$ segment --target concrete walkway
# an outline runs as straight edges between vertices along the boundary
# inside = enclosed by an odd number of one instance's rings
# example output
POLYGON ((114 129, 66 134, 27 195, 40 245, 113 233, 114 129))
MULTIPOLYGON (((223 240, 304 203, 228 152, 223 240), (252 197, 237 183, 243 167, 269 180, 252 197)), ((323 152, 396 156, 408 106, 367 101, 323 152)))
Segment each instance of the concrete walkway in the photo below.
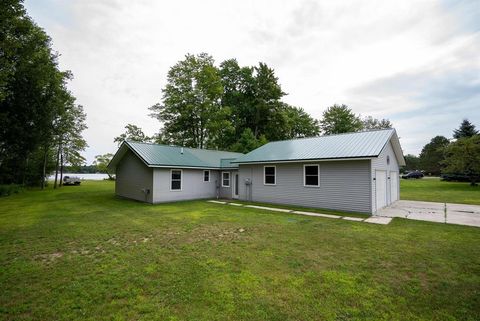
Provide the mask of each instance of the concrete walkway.
POLYGON ((286 209, 271 207, 252 205, 247 205, 239 203, 220 201, 210 200, 206 202, 226 205, 237 206, 272 211, 288 213, 302 215, 335 219, 341 219, 351 221, 364 222, 368 223, 386 225, 390 223, 392 219, 391 217, 381 217, 375 216, 369 217, 365 219, 364 218, 344 216, 334 215, 303 211, 299 211, 286 209))
POLYGON ((471 205, 415 201, 399 200, 391 205, 380 210, 376 214, 376 216, 387 217, 399 217, 416 220, 472 226, 480 227, 480 205, 471 205))

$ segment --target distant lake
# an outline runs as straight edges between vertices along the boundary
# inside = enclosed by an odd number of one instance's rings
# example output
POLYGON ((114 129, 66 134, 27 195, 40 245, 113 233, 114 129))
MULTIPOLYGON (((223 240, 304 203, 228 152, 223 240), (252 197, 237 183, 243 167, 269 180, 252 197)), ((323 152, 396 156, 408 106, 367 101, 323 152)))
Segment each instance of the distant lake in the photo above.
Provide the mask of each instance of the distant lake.
MULTIPOLYGON (((78 177, 82 180, 100 180, 107 179, 108 177, 108 175, 103 173, 64 173, 63 176, 73 176, 78 177)), ((54 180, 55 178, 55 174, 48 176, 48 180, 54 180)), ((58 179, 60 179, 60 172, 58 175, 58 179)))

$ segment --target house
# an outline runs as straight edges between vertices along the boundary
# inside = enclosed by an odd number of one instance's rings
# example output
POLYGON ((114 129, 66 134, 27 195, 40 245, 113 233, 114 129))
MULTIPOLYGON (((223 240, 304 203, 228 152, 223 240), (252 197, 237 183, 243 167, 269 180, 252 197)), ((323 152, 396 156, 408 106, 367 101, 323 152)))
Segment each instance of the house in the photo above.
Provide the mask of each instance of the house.
POLYGON ((397 134, 394 129, 380 130, 271 142, 245 154, 142 143, 124 142, 108 166, 116 171, 116 194, 120 196, 153 203, 192 199, 211 198, 230 198, 250 201, 294 205, 356 212, 373 213, 399 199, 399 166, 404 166, 405 162, 397 134))
POLYGON ((115 186, 115 191, 118 196, 153 203, 207 198, 232 198, 234 194, 232 190, 234 185, 239 186, 232 174, 238 172, 238 165, 230 162, 244 154, 238 153, 155 144, 124 141, 108 165, 111 170, 115 170, 116 175, 115 186))

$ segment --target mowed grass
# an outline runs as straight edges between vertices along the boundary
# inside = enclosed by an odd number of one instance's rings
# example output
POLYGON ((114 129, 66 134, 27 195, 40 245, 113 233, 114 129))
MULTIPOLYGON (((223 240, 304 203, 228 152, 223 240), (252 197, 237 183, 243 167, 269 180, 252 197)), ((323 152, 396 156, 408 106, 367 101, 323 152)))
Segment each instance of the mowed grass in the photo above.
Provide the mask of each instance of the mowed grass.
POLYGON ((399 219, 395 219, 387 226, 250 209, 199 201, 165 204, 156 206, 115 198, 112 182, 84 182, 80 187, 64 187, 60 190, 30 191, 0 200, 0 320, 305 320, 480 320, 480 228, 475 228, 399 219))
POLYGON ((442 181, 438 178, 424 178, 422 179, 408 179, 410 180, 401 179, 400 184, 400 198, 404 200, 429 201, 433 202, 452 203, 471 204, 480 205, 480 186, 472 186, 468 183, 462 182, 450 182, 442 181))

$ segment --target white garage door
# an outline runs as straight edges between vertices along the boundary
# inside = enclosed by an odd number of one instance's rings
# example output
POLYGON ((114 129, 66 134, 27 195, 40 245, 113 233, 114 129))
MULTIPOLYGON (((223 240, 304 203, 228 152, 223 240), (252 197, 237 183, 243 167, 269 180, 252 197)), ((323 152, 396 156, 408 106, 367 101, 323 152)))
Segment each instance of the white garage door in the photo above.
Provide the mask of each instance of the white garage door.
POLYGON ((375 187, 376 185, 376 208, 377 210, 382 208, 386 206, 387 204, 387 193, 386 195, 387 187, 387 178, 386 171, 382 171, 378 170, 376 172, 375 187))
POLYGON ((391 194, 391 199, 390 197, 391 203, 392 203, 398 200, 399 199, 398 182, 399 176, 397 172, 390 172, 390 176, 391 190, 390 188, 391 194))

